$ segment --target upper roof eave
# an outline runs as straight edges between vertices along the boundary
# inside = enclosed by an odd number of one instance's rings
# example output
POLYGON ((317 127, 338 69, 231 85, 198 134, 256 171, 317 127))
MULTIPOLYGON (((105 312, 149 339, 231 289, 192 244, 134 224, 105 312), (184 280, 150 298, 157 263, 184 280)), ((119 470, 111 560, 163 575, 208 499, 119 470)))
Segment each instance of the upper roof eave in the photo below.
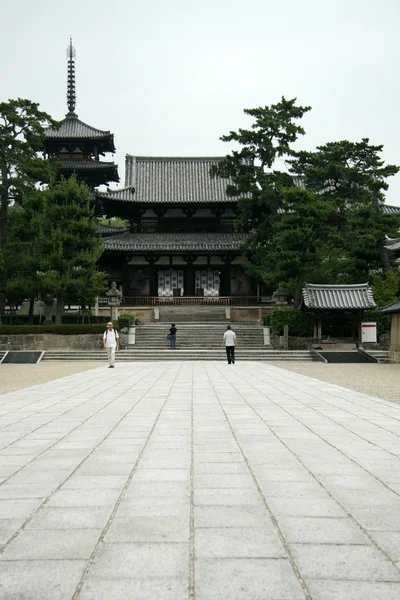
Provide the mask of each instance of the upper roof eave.
POLYGON ((317 284, 306 284, 302 291, 302 302, 306 308, 314 310, 363 310, 375 308, 376 304, 372 294, 372 291, 368 283, 344 285, 346 284, 335 285, 317 284))
POLYGON ((114 144, 114 136, 110 131, 97 129, 80 120, 75 113, 68 113, 65 118, 59 123, 58 127, 50 127, 45 130, 45 135, 47 139, 52 140, 72 139, 89 140, 100 140, 109 141, 115 149, 114 144))

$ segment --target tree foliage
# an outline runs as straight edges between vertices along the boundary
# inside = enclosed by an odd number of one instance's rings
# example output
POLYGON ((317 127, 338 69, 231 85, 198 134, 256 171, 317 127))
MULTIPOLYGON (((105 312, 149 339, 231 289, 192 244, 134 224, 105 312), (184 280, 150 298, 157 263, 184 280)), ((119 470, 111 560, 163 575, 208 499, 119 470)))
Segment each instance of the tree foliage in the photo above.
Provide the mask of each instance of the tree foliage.
POLYGON ((92 303, 97 295, 106 288, 105 275, 97 270, 97 262, 103 250, 103 245, 93 207, 90 200, 90 190, 86 185, 77 182, 75 175, 68 180, 63 179, 59 182, 51 184, 47 190, 43 191, 43 203, 41 212, 34 217, 34 225, 37 232, 37 242, 40 256, 38 266, 41 290, 45 293, 53 294, 57 299, 56 324, 60 324, 65 300, 78 301, 82 307, 92 303))
POLYGON ((51 164, 38 154, 43 150, 45 127, 56 124, 48 114, 40 110, 38 104, 25 99, 18 99, 0 103, 0 245, 4 247, 6 235, 8 208, 13 202, 21 202, 23 196, 29 192, 40 182, 48 181, 50 176, 51 164))
POLYGON ((287 100, 283 97, 280 103, 262 108, 246 109, 245 113, 255 119, 250 131, 241 129, 221 138, 224 142, 234 142, 242 148, 234 150, 213 168, 212 175, 227 179, 227 194, 238 199, 239 215, 237 227, 249 233, 245 250, 248 260, 247 272, 272 287, 281 282, 294 299, 294 306, 298 308, 301 298, 301 289, 305 282, 316 283, 354 283, 367 281, 371 273, 391 268, 391 260, 385 249, 385 236, 396 237, 400 224, 400 216, 383 214, 382 206, 385 191, 388 187, 387 179, 400 171, 396 165, 385 165, 380 155, 383 147, 371 145, 366 137, 359 142, 337 141, 318 147, 315 152, 295 151, 293 145, 304 130, 297 122, 311 107, 296 106, 296 99, 287 100), (277 157, 286 162, 289 172, 275 169, 277 157))

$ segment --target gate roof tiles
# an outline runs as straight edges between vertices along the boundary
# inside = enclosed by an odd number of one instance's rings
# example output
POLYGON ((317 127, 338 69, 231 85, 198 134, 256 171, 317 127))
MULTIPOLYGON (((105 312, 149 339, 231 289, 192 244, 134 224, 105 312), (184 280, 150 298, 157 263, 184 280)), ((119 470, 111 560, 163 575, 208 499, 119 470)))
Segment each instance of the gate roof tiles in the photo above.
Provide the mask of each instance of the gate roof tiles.
POLYGON ((303 290, 303 302, 306 307, 312 309, 328 309, 355 310, 368 309, 376 307, 371 288, 367 282, 362 284, 346 285, 329 285, 307 284, 303 290))

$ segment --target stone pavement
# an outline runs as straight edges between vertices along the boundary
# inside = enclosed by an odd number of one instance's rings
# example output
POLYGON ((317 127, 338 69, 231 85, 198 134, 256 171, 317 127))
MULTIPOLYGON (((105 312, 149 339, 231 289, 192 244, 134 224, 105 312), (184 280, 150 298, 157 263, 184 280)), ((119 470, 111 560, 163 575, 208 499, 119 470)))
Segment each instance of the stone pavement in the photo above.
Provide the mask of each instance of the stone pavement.
POLYGON ((0 396, 0 600, 11 600, 396 600, 400 599, 400 406, 258 362, 230 365, 221 362, 125 363, 112 370, 105 367, 0 396))

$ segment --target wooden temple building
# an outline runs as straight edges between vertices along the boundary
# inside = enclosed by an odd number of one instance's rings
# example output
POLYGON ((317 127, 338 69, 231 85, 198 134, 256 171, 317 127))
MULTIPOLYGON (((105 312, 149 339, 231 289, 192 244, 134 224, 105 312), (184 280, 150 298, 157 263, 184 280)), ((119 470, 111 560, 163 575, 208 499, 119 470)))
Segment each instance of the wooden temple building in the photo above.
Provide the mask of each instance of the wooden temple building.
POLYGON ((104 239, 104 252, 99 267, 121 286, 124 297, 130 298, 131 304, 164 302, 168 299, 175 299, 174 303, 188 303, 190 297, 195 302, 200 299, 213 301, 232 302, 249 305, 260 297, 260 286, 248 278, 243 268, 244 260, 241 249, 247 235, 235 232, 234 224, 237 214, 236 203, 226 195, 226 181, 210 178, 210 168, 221 158, 176 158, 136 157, 128 155, 126 159, 126 188, 96 195, 102 213, 108 217, 120 217, 129 221, 129 229, 104 239))

